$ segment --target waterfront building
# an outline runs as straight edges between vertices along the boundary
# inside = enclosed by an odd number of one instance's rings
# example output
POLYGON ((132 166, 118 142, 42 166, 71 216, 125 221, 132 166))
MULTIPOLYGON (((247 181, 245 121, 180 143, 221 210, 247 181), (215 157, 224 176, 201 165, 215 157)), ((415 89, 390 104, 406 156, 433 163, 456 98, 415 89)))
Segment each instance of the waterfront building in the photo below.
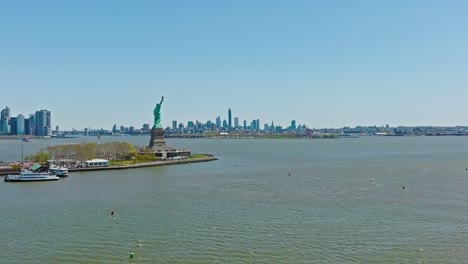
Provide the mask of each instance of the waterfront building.
POLYGON ((188 129, 193 129, 194 127, 194 122, 192 121, 188 121, 187 126, 188 129))
POLYGON ((36 133, 34 133, 38 136, 46 136, 50 134, 51 128, 51 112, 47 110, 43 109, 43 110, 36 111, 36 133))
POLYGON ((243 122, 243 126, 244 130, 247 130, 247 122, 245 119, 243 122))
POLYGON ((172 122, 172 128, 173 130, 177 130, 177 122, 178 121, 174 120, 172 122))
POLYGON ((17 127, 16 126, 17 131, 17 135, 24 135, 25 133, 25 119, 23 115, 21 114, 19 114, 16 119, 17 127))
POLYGON ((221 119, 219 115, 216 119, 216 128, 220 129, 221 127, 221 119))
POLYGON ((210 120, 209 119, 206 123, 205 127, 203 127, 207 130, 213 130, 214 126, 210 120))
POLYGON ((231 130, 232 128, 232 115, 230 107, 228 110, 228 130, 231 130))
POLYGON ((17 135, 17 118, 15 117, 11 117, 9 121, 10 128, 10 132, 9 134, 13 135, 17 135))
POLYGON ((259 131, 260 131, 260 119, 257 119, 256 122, 256 130, 259 131))
POLYGON ((9 125, 10 115, 11 117, 10 109, 7 107, 0 112, 0 133, 3 134, 8 134, 10 130, 9 125))
POLYGON ((31 136, 35 135, 35 115, 30 113, 29 118, 25 119, 25 128, 24 135, 31 135, 31 136))
POLYGON ((234 128, 237 129, 239 128, 239 119, 240 118, 236 117, 234 119, 234 128))
POLYGON ((292 130, 296 130, 296 120, 292 120, 291 122, 290 129, 292 130))
POLYGON ((256 120, 252 120, 250 126, 250 130, 252 131, 256 130, 256 120))

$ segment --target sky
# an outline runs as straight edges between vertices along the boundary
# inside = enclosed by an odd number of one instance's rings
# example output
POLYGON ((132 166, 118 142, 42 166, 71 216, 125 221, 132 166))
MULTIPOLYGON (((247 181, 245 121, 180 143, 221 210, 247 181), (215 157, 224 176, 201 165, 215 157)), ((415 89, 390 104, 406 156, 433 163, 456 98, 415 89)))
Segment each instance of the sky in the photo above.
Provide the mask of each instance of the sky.
POLYGON ((241 121, 259 119, 261 123, 288 126, 292 119, 311 128, 384 125, 397 126, 417 126, 424 125, 445 126, 468 125, 468 1, 460 0, 365 1, 353 0, 247 0, 225 1, 212 0, 136 1, 48 1, 14 1, 0 0, 0 108, 9 107, 13 116, 20 114, 27 115, 39 109, 49 109, 52 113, 52 126, 65 130, 89 128, 111 129, 114 124, 140 128, 145 123, 152 124, 155 104, 165 97, 161 112, 163 126, 171 126, 173 120, 185 123, 190 120, 204 122, 220 117, 227 120, 228 107, 232 109, 232 115, 241 121))

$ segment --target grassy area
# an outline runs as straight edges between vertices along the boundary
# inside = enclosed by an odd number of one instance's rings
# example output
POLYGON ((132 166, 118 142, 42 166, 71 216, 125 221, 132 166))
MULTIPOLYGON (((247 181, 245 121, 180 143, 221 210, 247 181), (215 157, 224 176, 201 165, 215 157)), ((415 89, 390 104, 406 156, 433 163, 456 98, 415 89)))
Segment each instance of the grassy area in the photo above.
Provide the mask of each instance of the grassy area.
MULTIPOLYGON (((131 165, 143 163, 147 162, 160 161, 164 161, 159 159, 149 160, 136 159, 132 159, 130 160, 110 160, 110 165, 113 166, 131 165)), ((194 154, 187 157, 185 158, 190 159, 200 159, 209 157, 209 155, 207 154, 194 154)))
POLYGON ((134 160, 110 160, 110 166, 114 166, 127 165, 132 165, 138 163, 134 160))
POLYGON ((208 157, 208 155, 206 154, 193 154, 188 157, 190 159, 199 159, 208 157))

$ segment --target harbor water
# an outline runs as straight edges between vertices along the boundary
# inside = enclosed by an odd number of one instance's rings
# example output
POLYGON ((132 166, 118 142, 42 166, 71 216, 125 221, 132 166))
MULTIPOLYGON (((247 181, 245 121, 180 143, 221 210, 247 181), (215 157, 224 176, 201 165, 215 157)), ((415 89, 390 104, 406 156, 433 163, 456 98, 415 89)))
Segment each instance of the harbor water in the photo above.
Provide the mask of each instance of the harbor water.
MULTIPOLYGON (((210 162, 126 170, 71 173, 69 177, 53 182, 15 183, 0 182, 0 263, 468 263, 468 137, 362 137, 341 139, 167 139, 168 145, 180 148, 190 148, 193 153, 212 153, 220 159, 210 162)), ((100 139, 89 137, 69 139, 33 139, 23 145, 26 155, 48 146, 84 142, 128 141, 139 146, 148 144, 149 137, 140 136, 104 137, 100 139)), ((21 140, 0 139, 0 161, 21 160, 21 140)))

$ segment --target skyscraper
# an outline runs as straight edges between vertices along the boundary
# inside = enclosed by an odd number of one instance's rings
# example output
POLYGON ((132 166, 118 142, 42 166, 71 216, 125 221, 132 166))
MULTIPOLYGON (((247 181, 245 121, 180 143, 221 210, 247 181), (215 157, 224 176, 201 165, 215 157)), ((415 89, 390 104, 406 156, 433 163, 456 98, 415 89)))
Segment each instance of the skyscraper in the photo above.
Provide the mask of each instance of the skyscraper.
POLYGON ((177 130, 177 122, 178 121, 174 120, 172 122, 172 128, 173 130, 177 130))
POLYGON ((235 129, 239 128, 239 119, 240 118, 236 117, 234 119, 234 128, 237 128, 235 129))
POLYGON ((50 134, 51 128, 50 130, 51 120, 51 115, 50 111, 46 110, 38 110, 40 111, 36 111, 35 115, 36 123, 36 133, 34 133, 38 136, 46 136, 50 134))
POLYGON ((289 127, 293 130, 296 130, 296 121, 294 120, 291 121, 291 126, 289 127))
POLYGON ((13 135, 18 135, 17 132, 17 118, 15 117, 11 117, 9 121, 10 129, 10 134, 13 135))
POLYGON ((35 135, 35 128, 36 130, 35 123, 35 115, 30 113, 29 118, 25 119, 25 129, 24 134, 27 135, 35 135))
POLYGON ((7 134, 8 134, 10 130, 9 129, 10 111, 11 110, 7 107, 4 107, 6 108, 2 110, 0 114, 0 133, 7 134))
POLYGON ((232 115, 230 107, 228 110, 228 130, 231 130, 232 128, 232 115))
POLYGON ((24 135, 25 133, 25 119, 23 115, 21 114, 20 113, 17 117, 17 135, 24 135))
POLYGON ((216 119, 216 128, 219 129, 221 128, 221 119, 219 115, 216 119))

